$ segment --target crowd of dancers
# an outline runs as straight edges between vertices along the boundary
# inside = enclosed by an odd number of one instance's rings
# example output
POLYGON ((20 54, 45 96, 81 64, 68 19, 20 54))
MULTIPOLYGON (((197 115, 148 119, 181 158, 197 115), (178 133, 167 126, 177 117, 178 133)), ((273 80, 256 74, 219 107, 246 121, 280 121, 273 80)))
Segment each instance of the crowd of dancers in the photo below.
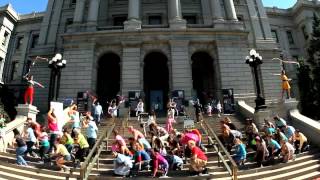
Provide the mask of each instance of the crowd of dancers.
MULTIPOLYGON (((157 119, 154 113, 149 114, 147 125, 149 127, 147 132, 140 131, 132 126, 127 127, 127 131, 133 136, 126 139, 121 136, 117 130, 113 131, 115 141, 113 143, 111 148, 115 163, 114 172, 116 175, 125 176, 137 176, 141 171, 146 170, 148 173, 151 168, 151 177, 166 177, 169 171, 182 170, 185 161, 182 159, 190 158, 190 163, 189 167, 191 175, 205 175, 209 172, 206 166, 208 159, 205 153, 206 149, 202 143, 202 133, 197 129, 191 128, 183 130, 185 132, 180 132, 174 128, 177 116, 177 110, 174 101, 169 101, 167 105, 167 116, 165 125, 163 127, 157 123, 157 119)), ((139 111, 136 115, 139 117, 139 114, 143 113, 143 103, 141 99, 135 109, 139 111)))
MULTIPOLYGON (((139 100, 136 109, 137 120, 141 123, 142 131, 132 126, 127 127, 127 132, 132 135, 126 139, 122 137, 117 129, 113 129, 114 140, 111 149, 114 160, 114 174, 122 176, 136 176, 140 173, 145 170, 153 177, 166 177, 169 171, 182 170, 188 161, 190 175, 204 175, 208 174, 207 162, 208 158, 205 153, 207 150, 202 141, 203 139, 201 129, 187 128, 180 132, 175 127, 179 113, 177 112, 176 103, 172 100, 168 102, 166 122, 164 125, 160 125, 154 112, 148 114, 147 121, 143 122, 140 115, 144 113, 144 104, 142 100, 139 100)), ((64 109, 65 119, 62 125, 58 122, 56 109, 51 108, 47 115, 47 126, 42 126, 30 118, 27 119, 25 128, 21 135, 17 132, 15 138, 17 164, 27 166, 28 164, 23 157, 28 156, 32 156, 38 158, 45 163, 54 160, 58 167, 65 171, 69 170, 67 163, 77 166, 84 161, 89 151, 95 144, 101 117, 104 113, 102 107, 96 99, 93 99, 92 112, 88 112, 82 115, 77 111, 77 106, 73 104, 64 109)), ((241 166, 249 159, 256 161, 258 167, 272 163, 277 159, 283 162, 287 162, 295 157, 295 154, 308 150, 309 146, 306 136, 303 133, 291 126, 282 118, 276 115, 273 119, 275 124, 266 119, 262 129, 258 129, 254 123, 253 119, 247 119, 247 123, 244 132, 236 127, 228 117, 224 117, 220 122, 221 133, 218 138, 230 153, 234 149, 233 157, 236 163, 241 166)), ((108 107, 107 112, 110 117, 116 117, 119 106, 113 101, 108 107)), ((195 101, 194 105, 196 117, 196 121, 201 122, 203 110, 199 102, 195 101)), ((221 118, 218 110, 219 118, 213 118, 215 121, 221 118)), ((211 117, 211 111, 206 114, 211 117)))
POLYGON ((83 162, 89 151, 95 144, 97 136, 98 130, 96 123, 100 121, 100 119, 92 117, 90 112, 80 115, 75 104, 72 104, 61 112, 57 112, 56 108, 51 108, 47 114, 47 126, 42 126, 38 123, 30 118, 27 119, 25 127, 22 133, 15 131, 15 137, 14 144, 16 148, 17 165, 29 166, 25 159, 26 156, 31 156, 35 158, 39 158, 43 163, 49 163, 53 160, 61 170, 67 171, 70 169, 64 164, 69 163, 74 166, 79 166, 81 162, 83 162), (57 115, 60 113, 65 113, 65 118, 62 122, 58 120, 57 115), (85 129, 85 131, 81 130, 85 129))
POLYGON ((245 127, 244 134, 233 124, 229 118, 225 117, 221 122, 221 130, 222 134, 218 137, 230 153, 233 147, 235 150, 234 161, 239 165, 244 165, 247 159, 249 158, 257 162, 257 166, 260 167, 266 165, 274 164, 277 160, 285 163, 289 161, 295 159, 295 154, 297 154, 308 150, 309 148, 307 137, 298 129, 296 129, 292 126, 288 125, 286 121, 282 118, 276 115, 273 119, 275 123, 274 125, 270 120, 266 119, 265 120, 263 127, 259 130, 251 118, 247 118, 245 127), (254 152, 251 157, 248 157, 250 151, 254 152))

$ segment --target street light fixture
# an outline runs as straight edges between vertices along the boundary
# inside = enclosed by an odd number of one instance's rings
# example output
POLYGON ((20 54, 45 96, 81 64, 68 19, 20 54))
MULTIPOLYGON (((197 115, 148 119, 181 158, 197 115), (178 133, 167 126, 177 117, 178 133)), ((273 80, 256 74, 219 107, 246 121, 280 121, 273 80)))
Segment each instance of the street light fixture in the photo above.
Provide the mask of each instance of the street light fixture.
POLYGON ((59 98, 59 94, 61 75, 61 71, 65 66, 66 68, 67 61, 63 59, 61 54, 59 53, 58 53, 49 61, 48 66, 51 70, 50 82, 49 89, 49 94, 48 98, 49 102, 53 100, 57 100, 58 96, 59 98))
POLYGON ((262 58, 263 57, 258 54, 255 49, 251 49, 249 53, 251 55, 246 57, 246 64, 249 64, 250 67, 253 68, 255 82, 256 88, 256 94, 257 96, 255 100, 256 105, 255 109, 257 110, 266 108, 265 101, 265 100, 262 95, 259 79, 258 68, 258 66, 262 64, 263 63, 262 58))

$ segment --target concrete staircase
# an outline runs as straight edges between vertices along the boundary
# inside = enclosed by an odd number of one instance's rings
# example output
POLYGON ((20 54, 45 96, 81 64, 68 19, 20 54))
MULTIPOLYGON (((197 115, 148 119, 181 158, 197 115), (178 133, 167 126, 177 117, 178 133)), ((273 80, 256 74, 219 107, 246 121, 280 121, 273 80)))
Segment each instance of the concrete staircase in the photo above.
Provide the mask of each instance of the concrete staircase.
MULTIPOLYGON (((189 163, 185 164, 183 170, 179 171, 169 171, 168 176, 172 178, 176 178, 181 179, 186 178, 184 177, 189 176, 188 178, 197 179, 231 179, 227 171, 222 167, 218 167, 218 159, 216 153, 212 147, 208 146, 208 140, 207 136, 203 133, 203 143, 207 145, 208 151, 206 153, 209 159, 208 162, 209 175, 202 177, 190 177, 189 171, 189 163)), ((107 150, 103 152, 100 156, 99 163, 99 169, 93 170, 89 179, 106 179, 123 178, 121 177, 113 175, 113 158, 110 151, 111 147, 109 146, 107 150)), ((115 129, 118 129, 121 134, 126 138, 133 136, 128 132, 126 127, 122 126, 121 122, 116 125, 115 129)), ((151 171, 143 171, 138 173, 140 174, 134 179, 144 179, 151 178, 151 171)), ((182 117, 178 118, 176 125, 175 123, 173 127, 179 131, 183 131, 183 122, 182 117)), ((134 127, 142 132, 144 132, 137 120, 133 120, 128 121, 128 125, 134 127)), ((162 126, 164 126, 166 119, 164 118, 157 118, 157 123, 162 126)), ((113 137, 109 139, 110 145, 114 141, 113 137)))
MULTIPOLYGON (((320 151, 316 146, 312 146, 311 151, 297 155, 295 160, 287 163, 276 163, 273 165, 262 167, 256 167, 255 163, 249 160, 241 168, 240 166, 237 174, 238 179, 248 180, 263 179, 293 179, 297 180, 308 179, 312 179, 320 177, 320 151)), ((57 179, 79 179, 79 168, 74 168, 72 164, 68 164, 71 168, 70 172, 60 172, 56 166, 52 165, 46 165, 35 158, 27 158, 29 166, 27 167, 15 165, 15 153, 14 149, 8 149, 6 153, 0 153, 0 179, 46 179, 50 180, 57 179)), ((179 179, 184 179, 188 176, 188 179, 232 179, 220 161, 219 164, 217 153, 212 146, 208 145, 208 136, 203 133, 203 143, 208 147, 207 155, 209 159, 208 162, 209 176, 205 176, 189 177, 188 162, 184 165, 184 169, 180 171, 169 171, 168 177, 179 179)), ((113 179, 122 178, 113 175, 113 159, 110 150, 110 145, 114 140, 112 136, 108 141, 109 146, 101 154, 97 163, 91 172, 89 179, 113 179)), ((116 127, 123 136, 127 138, 132 135, 127 132, 126 123, 119 120, 114 123, 116 123, 116 127)), ((218 133, 220 118, 214 117, 206 117, 211 127, 218 133)), ((235 125, 240 129, 244 127, 243 123, 237 116, 231 115, 230 117, 235 125)), ((151 177, 151 172, 143 171, 134 179, 147 179, 151 177)), ((112 120, 105 120, 100 127, 100 132, 111 127, 112 120)), ((142 131, 139 124, 136 120, 133 119, 127 122, 129 124, 142 131)), ((183 129, 182 117, 174 127, 180 131, 184 130, 183 129)), ((165 118, 159 118, 158 121, 160 125, 165 125, 165 118)), ((226 163, 230 163, 228 159, 226 163)))
MULTIPOLYGON (((254 161, 250 161, 247 157, 247 161, 244 166, 238 167, 239 169, 237 175, 237 179, 250 180, 262 179, 265 180, 275 180, 292 179, 296 180, 311 179, 320 178, 320 149, 316 146, 311 143, 311 149, 307 152, 302 153, 297 155, 296 156, 295 160, 292 160, 287 163, 281 163, 277 161, 272 165, 267 166, 263 167, 257 167, 254 161)), ((240 131, 244 131, 244 127, 245 127, 243 118, 236 115, 227 115, 240 131)), ((206 118, 215 132, 220 132, 220 126, 219 122, 223 119, 223 117, 219 118, 215 117, 206 117, 206 118)), ((253 157, 254 153, 253 151, 248 152, 248 157, 253 157)), ((232 157, 234 149, 232 150, 231 155, 232 157)))

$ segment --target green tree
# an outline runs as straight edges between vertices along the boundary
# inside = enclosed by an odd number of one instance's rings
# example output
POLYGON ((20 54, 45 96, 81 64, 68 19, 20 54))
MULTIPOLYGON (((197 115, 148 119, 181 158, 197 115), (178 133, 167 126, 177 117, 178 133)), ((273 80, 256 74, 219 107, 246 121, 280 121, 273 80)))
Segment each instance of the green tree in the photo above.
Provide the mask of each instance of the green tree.
POLYGON ((298 70, 298 75, 297 73, 299 91, 300 93, 300 104, 301 112, 302 114, 311 118, 316 118, 316 107, 314 103, 313 95, 314 91, 313 86, 313 81, 311 77, 311 71, 308 65, 305 65, 303 60, 299 60, 300 67, 299 65, 298 70))
MULTIPOLYGON (((313 24, 313 32, 311 36, 308 48, 308 58, 307 62, 310 64, 311 74, 312 79, 310 91, 311 91, 311 94, 309 94, 307 99, 312 102, 307 102, 309 103, 307 104, 312 103, 312 107, 314 107, 307 111, 314 111, 309 113, 314 115, 311 118, 320 119, 320 111, 319 113, 320 105, 320 19, 314 13, 313 24)), ((308 107, 303 107, 306 108, 308 107)))

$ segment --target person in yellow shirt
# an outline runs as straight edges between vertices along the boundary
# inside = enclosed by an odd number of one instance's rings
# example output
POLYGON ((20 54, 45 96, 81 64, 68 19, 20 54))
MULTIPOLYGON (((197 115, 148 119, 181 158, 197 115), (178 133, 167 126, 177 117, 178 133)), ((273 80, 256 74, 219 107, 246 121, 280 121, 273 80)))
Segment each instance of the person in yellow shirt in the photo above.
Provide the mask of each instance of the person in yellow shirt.
POLYGON ((69 169, 68 167, 64 165, 66 162, 71 161, 71 156, 66 147, 62 144, 58 142, 54 145, 55 151, 53 155, 55 158, 56 156, 56 162, 57 166, 61 168, 61 170, 68 171, 69 169))
POLYGON ((307 150, 308 149, 308 145, 306 136, 301 132, 300 131, 299 129, 296 129, 294 135, 295 133, 295 139, 294 143, 296 151, 296 153, 299 153, 307 150))
POLYGON ((65 145, 69 153, 71 153, 71 152, 73 148, 74 141, 70 134, 69 128, 68 130, 67 128, 63 130, 63 135, 60 140, 60 143, 65 145))
POLYGON ((286 75, 285 71, 283 69, 281 73, 282 87, 282 98, 280 99, 283 99, 283 95, 286 90, 287 96, 287 98, 290 99, 291 97, 291 92, 290 94, 291 87, 289 83, 289 81, 291 81, 291 79, 289 79, 286 75))
POLYGON ((74 143, 79 145, 79 149, 76 153, 75 157, 81 161, 79 162, 83 162, 84 161, 84 157, 86 157, 89 151, 89 145, 86 139, 82 133, 81 134, 80 129, 77 129, 77 128, 73 130, 75 135, 74 142, 74 143))

